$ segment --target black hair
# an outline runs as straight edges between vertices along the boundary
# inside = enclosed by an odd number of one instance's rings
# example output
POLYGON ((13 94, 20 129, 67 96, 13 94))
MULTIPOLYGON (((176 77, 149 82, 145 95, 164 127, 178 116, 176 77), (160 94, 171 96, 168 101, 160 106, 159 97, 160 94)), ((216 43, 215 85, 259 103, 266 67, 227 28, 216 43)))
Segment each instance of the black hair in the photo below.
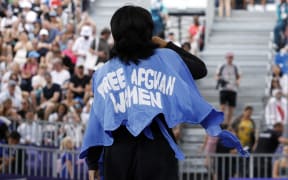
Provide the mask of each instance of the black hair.
POLYGON ((253 107, 249 105, 244 108, 245 111, 250 110, 252 111, 253 109, 253 107))
POLYGON ((12 131, 9 136, 9 138, 19 141, 20 141, 21 135, 16 131, 12 131))
POLYGON ((153 21, 150 13, 145 9, 141 7, 135 6, 123 6, 116 11, 112 17, 110 22, 112 35, 114 39, 114 46, 112 49, 111 56, 114 57, 116 56, 120 58, 121 61, 127 64, 131 62, 138 64, 140 59, 145 59, 153 55, 154 49, 159 46, 153 43, 152 44, 153 21))

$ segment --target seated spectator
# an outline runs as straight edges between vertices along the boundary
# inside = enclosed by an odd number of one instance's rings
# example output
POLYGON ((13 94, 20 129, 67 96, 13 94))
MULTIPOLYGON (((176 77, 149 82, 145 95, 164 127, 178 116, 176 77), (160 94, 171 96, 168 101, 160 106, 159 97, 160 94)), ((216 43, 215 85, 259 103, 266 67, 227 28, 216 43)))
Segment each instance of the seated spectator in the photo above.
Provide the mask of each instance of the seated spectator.
POLYGON ((20 134, 21 136, 21 140, 19 141, 23 144, 30 145, 35 145, 39 146, 41 145, 42 135, 42 130, 40 125, 36 122, 35 123, 36 117, 35 112, 31 109, 26 112, 25 117, 26 120, 20 124, 17 130, 20 134))
MULTIPOLYGON (((0 165, 0 172, 9 172, 11 169, 11 173, 16 174, 24 173, 22 170, 22 166, 24 163, 26 159, 26 155, 23 149, 19 148, 9 148, 5 153, 5 157, 4 157, 2 162, 0 165)), ((10 146, 12 147, 16 145, 19 145, 21 136, 20 135, 18 132, 14 131, 12 132, 11 132, 8 138, 8 145, 12 145, 10 146)), ((25 170, 25 165, 24 167, 24 172, 25 170)))
POLYGON ((32 84, 33 92, 31 94, 31 98, 33 106, 34 107, 35 107, 40 104, 41 96, 41 92, 42 94, 43 89, 46 85, 45 74, 47 71, 47 66, 44 64, 40 64, 40 66, 38 70, 37 75, 33 76, 31 82, 32 80, 32 84))
POLYGON ((27 61, 26 57, 29 51, 31 51, 33 48, 31 43, 28 38, 28 33, 24 31, 22 32, 21 32, 19 36, 19 40, 16 44, 14 48, 15 56, 13 61, 17 63, 21 66, 23 66, 26 62, 27 61))
POLYGON ((62 59, 57 58, 53 60, 53 70, 51 72, 52 79, 53 83, 58 84, 62 89, 66 89, 68 85, 69 79, 70 81, 70 75, 69 71, 64 68, 63 64, 62 59))
POLYGON ((84 74, 84 68, 83 64, 77 64, 75 69, 75 73, 71 78, 69 85, 69 89, 74 93, 74 98, 78 98, 82 100, 83 100, 85 92, 85 88, 90 82, 90 77, 84 74))
POLYGON ((274 77, 271 81, 270 90, 270 96, 274 96, 272 94, 273 90, 278 89, 282 89, 280 83, 279 79, 275 78, 274 77))
POLYGON ((71 75, 72 74, 73 74, 75 66, 77 60, 77 56, 74 53, 72 49, 74 41, 73 40, 69 40, 67 44, 67 48, 62 51, 63 61, 64 67, 65 65, 68 69, 71 75))
POLYGON ((273 92, 273 97, 272 97, 269 99, 265 108, 265 115, 266 125, 273 126, 275 123, 280 122, 285 124, 286 122, 287 124, 287 108, 288 108, 287 104, 287 100, 282 95, 282 91, 279 89, 275 89, 273 92))
POLYGON ((8 118, 8 120, 11 120, 11 125, 17 127, 18 127, 20 119, 20 118, 15 109, 13 109, 12 104, 12 100, 8 98, 8 99, 5 100, 0 106, 0 116, 3 117, 8 118))
POLYGON ((285 145, 283 148, 282 154, 283 156, 279 159, 274 162, 273 167, 273 173, 272 177, 275 178, 287 178, 288 174, 288 145, 285 145))
POLYGON ((22 69, 21 80, 21 84, 20 86, 22 91, 24 91, 30 94, 30 93, 33 89, 32 84, 32 77, 37 74, 38 68, 38 58, 40 57, 39 53, 35 51, 30 51, 28 55, 28 59, 26 63, 24 65, 22 69))
POLYGON ((16 83, 15 90, 15 94, 21 95, 22 93, 22 91, 20 87, 20 83, 19 79, 20 79, 22 78, 15 73, 11 73, 13 74, 10 74, 9 81, 8 81, 4 83, 2 83, 1 88, 2 89, 1 92, 3 92, 7 90, 8 88, 8 82, 11 81, 15 81, 16 83))
MULTIPOLYGON (((39 39, 37 45, 37 50, 41 57, 45 57, 47 53, 50 50, 51 46, 51 42, 50 44, 48 37, 49 39, 49 33, 47 29, 44 29, 42 28, 39 33, 39 39)), ((46 63, 45 58, 42 58, 41 63, 46 63)))
POLYGON ((71 137, 66 137, 62 140, 60 149, 64 151, 63 152, 61 155, 61 172, 59 172, 60 177, 62 178, 69 179, 73 179, 73 165, 75 162, 75 158, 73 158, 73 154, 69 151, 75 150, 74 149, 73 141, 71 137))
POLYGON ((0 35, 0 82, 2 78, 7 70, 8 66, 11 64, 13 57, 13 55, 12 46, 4 42, 4 39, 2 35, 0 35))
POLYGON ((247 149, 251 151, 255 142, 255 134, 256 128, 254 120, 251 117, 251 116, 253 112, 253 107, 249 106, 246 106, 244 109, 243 113, 238 117, 236 118, 232 124, 232 128, 233 128, 241 143, 244 148, 246 147, 247 149))
POLYGON ((23 98, 22 102, 22 106, 21 109, 17 112, 18 116, 19 114, 21 118, 24 119, 26 118, 26 114, 29 110, 30 109, 32 108, 32 105, 28 99, 23 98))
POLYGON ((63 99, 62 103, 69 107, 70 111, 73 111, 74 109, 74 105, 78 103, 77 102, 74 98, 74 94, 72 90, 70 89, 69 88, 66 92, 65 96, 64 97, 64 101, 63 99))
POLYGON ((18 19, 17 16, 13 15, 13 12, 9 10, 7 10, 6 13, 6 17, 4 17, 1 21, 0 30, 3 31, 5 30, 3 29, 8 29, 12 28, 12 26, 16 23, 18 19))
POLYGON ((49 115, 48 121, 51 122, 70 122, 69 120, 68 111, 69 109, 67 108, 69 107, 64 104, 62 102, 57 108, 56 112, 53 113, 49 115))
POLYGON ((8 83, 9 79, 10 81, 11 75, 11 74, 15 74, 16 75, 18 80, 17 81, 20 79, 21 79, 21 71, 20 67, 18 63, 12 62, 12 63, 8 65, 8 69, 7 70, 4 74, 2 78, 1 85, 1 90, 2 92, 5 88, 6 89, 7 86, 3 89, 4 84, 8 83))
POLYGON ((43 89, 43 91, 41 97, 41 103, 39 108, 37 109, 44 111, 44 120, 48 120, 49 115, 53 112, 56 104, 60 102, 61 98, 61 87, 57 84, 52 82, 52 78, 50 73, 46 72, 48 73, 45 73, 46 86, 43 89))
POLYGON ((58 17, 57 12, 53 11, 50 11, 49 14, 50 21, 51 27, 58 30, 59 31, 63 30, 62 29, 62 24, 58 17))
POLYGON ((59 30, 52 25, 48 20, 43 20, 42 23, 42 27, 48 31, 48 38, 46 40, 47 43, 51 44, 59 34, 59 30))
POLYGON ((2 104, 5 100, 10 99, 12 100, 12 106, 16 111, 20 109, 21 107, 22 98, 21 94, 17 94, 15 91, 17 83, 13 80, 10 80, 8 83, 8 88, 0 93, 0 103, 2 104))
POLYGON ((55 41, 52 44, 51 42, 51 47, 49 51, 47 53, 45 57, 45 61, 44 63, 48 65, 48 69, 50 70, 54 67, 50 66, 53 65, 53 61, 55 61, 57 59, 62 59, 62 55, 59 43, 55 41))

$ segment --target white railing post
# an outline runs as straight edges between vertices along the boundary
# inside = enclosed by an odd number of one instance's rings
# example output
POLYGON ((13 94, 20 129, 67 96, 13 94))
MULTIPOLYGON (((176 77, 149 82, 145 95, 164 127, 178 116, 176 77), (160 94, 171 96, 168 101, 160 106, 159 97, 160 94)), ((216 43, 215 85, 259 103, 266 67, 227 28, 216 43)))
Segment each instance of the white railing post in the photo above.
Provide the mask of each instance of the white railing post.
POLYGON ((205 45, 207 45, 208 41, 208 39, 210 35, 214 20, 215 12, 215 0, 207 0, 206 16, 205 14, 206 17, 205 20, 206 18, 205 37, 205 45))

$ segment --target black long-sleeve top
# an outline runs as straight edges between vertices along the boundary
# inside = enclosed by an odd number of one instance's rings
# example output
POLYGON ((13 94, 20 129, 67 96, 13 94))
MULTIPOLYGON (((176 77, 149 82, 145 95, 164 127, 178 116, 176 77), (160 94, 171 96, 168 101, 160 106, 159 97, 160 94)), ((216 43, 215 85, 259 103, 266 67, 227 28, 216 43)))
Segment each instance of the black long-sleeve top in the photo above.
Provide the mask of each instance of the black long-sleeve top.
MULTIPOLYGON (((187 66, 194 80, 200 79, 206 76, 207 74, 207 69, 205 64, 202 60, 186 51, 183 49, 177 46, 171 42, 168 42, 166 48, 168 48, 174 50, 182 59, 187 66)), ((99 157, 100 157, 103 150, 103 146, 96 146, 88 149, 87 154, 86 161, 89 170, 97 170, 98 168, 98 163, 99 157)))

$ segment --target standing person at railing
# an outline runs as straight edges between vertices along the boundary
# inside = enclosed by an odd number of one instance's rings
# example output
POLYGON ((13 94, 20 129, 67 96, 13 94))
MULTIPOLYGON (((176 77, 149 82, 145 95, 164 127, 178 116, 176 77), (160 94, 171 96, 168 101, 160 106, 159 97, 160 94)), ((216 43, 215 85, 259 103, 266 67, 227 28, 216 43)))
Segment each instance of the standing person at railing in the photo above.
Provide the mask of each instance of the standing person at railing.
POLYGON ((284 125, 280 122, 273 124, 273 129, 268 129, 260 133, 257 141, 256 142, 256 147, 254 151, 255 154, 266 154, 266 156, 258 156, 254 158, 254 177, 272 177, 272 159, 271 155, 275 152, 279 144, 288 144, 288 139, 283 137, 282 135, 284 130, 284 125))
MULTIPOLYGON (((11 147, 5 149, 5 155, 4 155, 2 163, 0 163, 0 173, 3 172, 7 172, 11 174, 17 174, 24 173, 22 170, 24 164, 26 159, 26 155, 23 149, 19 148, 10 148, 12 147, 20 144, 20 139, 21 137, 19 133, 15 131, 13 131, 9 134, 8 139, 8 145, 12 146, 11 147)), ((24 172, 25 170, 25 165, 24 167, 24 172)))
POLYGON ((153 21, 149 12, 143 8, 135 6, 125 6, 118 9, 112 17, 110 24, 114 40, 113 57, 94 73, 92 86, 94 97, 80 155, 80 158, 85 158, 89 167, 90 180, 94 179, 95 172, 97 168, 98 161, 103 150, 104 176, 106 180, 178 180, 178 163, 177 158, 183 160, 185 157, 173 138, 172 128, 183 122, 201 124, 210 136, 218 136, 220 140, 225 146, 236 148, 244 157, 248 153, 243 150, 239 141, 234 135, 227 131, 222 131, 220 125, 223 120, 223 113, 217 111, 202 98, 192 78, 199 79, 205 76, 207 72, 205 64, 200 59, 171 43, 157 37, 152 38, 153 28, 153 21))
POLYGON ((75 164, 76 160, 72 153, 68 151, 72 151, 74 150, 74 146, 73 141, 71 137, 67 136, 61 142, 60 150, 64 151, 63 152, 61 155, 61 160, 60 158, 61 164, 61 171, 58 173, 60 173, 60 177, 66 179, 73 179, 74 174, 73 173, 73 165, 75 164))
POLYGON ((288 176, 288 145, 285 145, 283 148, 282 155, 279 159, 274 162, 273 167, 273 176, 271 177, 276 178, 287 178, 288 176))

